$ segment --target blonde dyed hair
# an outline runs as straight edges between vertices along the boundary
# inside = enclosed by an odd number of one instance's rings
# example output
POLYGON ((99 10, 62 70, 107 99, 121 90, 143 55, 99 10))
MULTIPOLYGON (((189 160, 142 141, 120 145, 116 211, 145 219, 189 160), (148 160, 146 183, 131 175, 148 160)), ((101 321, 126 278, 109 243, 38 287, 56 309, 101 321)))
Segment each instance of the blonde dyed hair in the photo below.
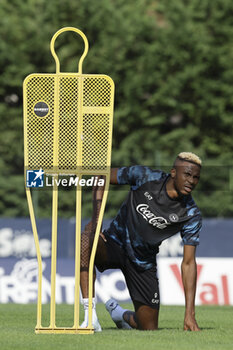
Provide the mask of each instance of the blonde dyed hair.
POLYGON ((202 164, 202 160, 195 154, 191 152, 182 152, 178 154, 177 158, 181 159, 180 160, 192 162, 199 165, 200 167, 202 164))

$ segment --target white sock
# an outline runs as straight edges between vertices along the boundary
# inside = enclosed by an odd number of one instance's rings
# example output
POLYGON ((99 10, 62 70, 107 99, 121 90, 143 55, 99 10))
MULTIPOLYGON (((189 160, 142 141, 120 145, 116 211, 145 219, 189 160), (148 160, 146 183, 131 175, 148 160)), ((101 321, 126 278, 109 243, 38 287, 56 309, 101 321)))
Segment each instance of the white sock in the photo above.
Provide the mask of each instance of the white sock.
POLYGON ((120 305, 116 305, 118 306, 111 312, 111 316, 114 321, 118 321, 123 320, 123 315, 127 310, 122 308, 120 305))
MULTIPOLYGON (((84 314, 84 322, 88 323, 88 309, 89 299, 87 298, 83 298, 84 314)), ((92 301, 92 319, 93 325, 97 320, 98 322, 98 318, 96 312, 96 305, 95 298, 93 298, 92 301)))

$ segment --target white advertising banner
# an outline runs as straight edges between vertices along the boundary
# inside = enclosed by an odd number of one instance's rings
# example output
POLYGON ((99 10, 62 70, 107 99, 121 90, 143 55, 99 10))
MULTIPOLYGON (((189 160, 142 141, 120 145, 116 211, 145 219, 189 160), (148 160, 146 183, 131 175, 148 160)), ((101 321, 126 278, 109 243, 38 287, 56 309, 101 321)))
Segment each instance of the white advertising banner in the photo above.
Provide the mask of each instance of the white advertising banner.
MULTIPOLYGON (((196 304, 201 305, 213 304, 218 305, 233 305, 233 258, 197 258, 197 281, 196 304)), ((37 263, 36 259, 0 259, 0 303, 29 303, 36 302, 37 298, 37 263)), ((162 305, 184 305, 184 296, 181 273, 181 266, 182 258, 164 258, 160 257, 158 260, 158 271, 161 301, 162 305)), ((102 274, 98 273, 96 283, 96 297, 99 302, 105 302, 111 297, 116 299, 122 303, 130 300, 123 274, 118 270, 109 270, 102 274)), ((74 290, 75 286, 74 273, 74 261, 71 259, 57 259, 57 268, 56 303, 74 304, 74 290)), ((42 303, 48 303, 50 299, 50 259, 46 259, 43 263, 42 303)))
MULTIPOLYGON (((222 305, 233 305, 233 258, 197 258, 197 282, 196 301, 196 305, 205 305, 209 304, 222 305)), ((158 261, 158 267, 160 284, 161 300, 161 304, 170 305, 184 305, 184 296, 181 273, 181 266, 182 258, 160 258, 158 261)))

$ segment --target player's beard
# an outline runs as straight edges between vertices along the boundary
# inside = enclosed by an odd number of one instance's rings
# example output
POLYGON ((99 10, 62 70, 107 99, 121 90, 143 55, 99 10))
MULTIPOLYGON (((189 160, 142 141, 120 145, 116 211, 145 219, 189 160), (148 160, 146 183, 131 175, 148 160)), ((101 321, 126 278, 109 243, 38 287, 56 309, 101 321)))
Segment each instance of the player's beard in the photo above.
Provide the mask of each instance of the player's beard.
POLYGON ((180 192, 174 180, 174 187, 178 195, 178 198, 183 198, 181 197, 187 196, 191 194, 191 192, 186 194, 180 192))

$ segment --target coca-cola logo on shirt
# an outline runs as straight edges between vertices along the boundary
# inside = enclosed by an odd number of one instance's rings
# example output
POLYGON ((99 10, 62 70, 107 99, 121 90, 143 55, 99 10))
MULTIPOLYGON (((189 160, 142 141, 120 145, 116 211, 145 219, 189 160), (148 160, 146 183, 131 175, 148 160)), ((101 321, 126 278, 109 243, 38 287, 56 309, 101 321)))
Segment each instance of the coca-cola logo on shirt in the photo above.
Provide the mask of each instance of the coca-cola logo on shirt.
POLYGON ((136 208, 137 212, 142 215, 142 216, 147 222, 153 226, 158 227, 156 228, 162 229, 166 228, 166 227, 171 224, 164 218, 160 216, 156 216, 149 208, 149 205, 145 204, 139 204, 136 208))

